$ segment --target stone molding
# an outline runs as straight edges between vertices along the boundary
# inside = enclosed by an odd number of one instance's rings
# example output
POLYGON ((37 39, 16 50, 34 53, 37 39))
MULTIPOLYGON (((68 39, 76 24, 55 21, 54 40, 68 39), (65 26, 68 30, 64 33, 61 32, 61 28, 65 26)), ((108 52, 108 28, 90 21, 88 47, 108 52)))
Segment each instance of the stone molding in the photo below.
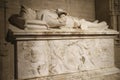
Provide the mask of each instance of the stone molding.
POLYGON ((52 29, 44 30, 46 29, 40 30, 30 30, 24 29, 26 30, 19 29, 15 27, 13 27, 13 26, 9 28, 9 30, 11 33, 7 33, 10 35, 11 34, 12 38, 15 40, 38 40, 42 39, 40 40, 47 39, 51 39, 49 40, 54 39, 65 39, 74 38, 72 39, 79 38, 115 38, 117 34, 118 34, 120 33, 116 31, 111 29, 107 29, 102 31, 98 31, 92 30, 91 31, 89 30, 73 29, 52 29))

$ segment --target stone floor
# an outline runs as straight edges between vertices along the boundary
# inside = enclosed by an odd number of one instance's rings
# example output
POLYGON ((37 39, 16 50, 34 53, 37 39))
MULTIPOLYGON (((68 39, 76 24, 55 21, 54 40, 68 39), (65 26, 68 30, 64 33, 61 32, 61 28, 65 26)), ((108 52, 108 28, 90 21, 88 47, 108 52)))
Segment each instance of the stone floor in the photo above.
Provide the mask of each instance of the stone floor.
MULTIPOLYGON (((120 74, 111 74, 113 75, 108 75, 100 77, 92 78, 87 80, 120 80, 120 74)), ((84 80, 84 79, 83 78, 83 80, 84 80)), ((86 80, 86 79, 85 78, 85 80, 86 80)))

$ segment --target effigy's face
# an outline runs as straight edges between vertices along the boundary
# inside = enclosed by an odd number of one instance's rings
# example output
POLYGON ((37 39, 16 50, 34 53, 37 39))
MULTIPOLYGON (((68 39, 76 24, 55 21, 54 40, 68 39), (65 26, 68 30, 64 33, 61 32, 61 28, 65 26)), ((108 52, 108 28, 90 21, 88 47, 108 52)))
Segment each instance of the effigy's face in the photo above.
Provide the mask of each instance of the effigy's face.
POLYGON ((60 17, 61 18, 66 17, 66 15, 65 14, 61 14, 60 17))

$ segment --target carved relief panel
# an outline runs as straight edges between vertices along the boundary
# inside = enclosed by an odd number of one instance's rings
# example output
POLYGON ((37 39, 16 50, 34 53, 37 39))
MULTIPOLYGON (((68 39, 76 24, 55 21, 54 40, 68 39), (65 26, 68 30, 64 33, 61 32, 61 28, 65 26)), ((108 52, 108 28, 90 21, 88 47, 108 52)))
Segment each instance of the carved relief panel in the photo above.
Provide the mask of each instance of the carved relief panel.
POLYGON ((93 70, 102 68, 113 67, 114 65, 114 60, 113 56, 114 56, 113 44, 113 40, 111 39, 108 40, 104 39, 77 39, 75 40, 53 40, 35 41, 18 41, 17 44, 17 55, 18 77, 19 79, 23 79, 30 78, 46 76, 51 75, 56 75, 65 73, 69 73, 78 72, 86 70, 93 70))

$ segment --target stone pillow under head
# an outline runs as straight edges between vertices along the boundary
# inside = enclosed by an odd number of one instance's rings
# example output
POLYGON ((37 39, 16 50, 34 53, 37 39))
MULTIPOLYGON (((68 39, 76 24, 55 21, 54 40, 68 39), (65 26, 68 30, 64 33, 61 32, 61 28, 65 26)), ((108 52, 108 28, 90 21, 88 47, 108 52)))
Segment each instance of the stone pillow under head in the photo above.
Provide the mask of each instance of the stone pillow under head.
POLYGON ((35 20, 36 18, 36 11, 23 5, 21 5, 20 14, 19 12, 20 17, 25 19, 26 20, 35 20))

